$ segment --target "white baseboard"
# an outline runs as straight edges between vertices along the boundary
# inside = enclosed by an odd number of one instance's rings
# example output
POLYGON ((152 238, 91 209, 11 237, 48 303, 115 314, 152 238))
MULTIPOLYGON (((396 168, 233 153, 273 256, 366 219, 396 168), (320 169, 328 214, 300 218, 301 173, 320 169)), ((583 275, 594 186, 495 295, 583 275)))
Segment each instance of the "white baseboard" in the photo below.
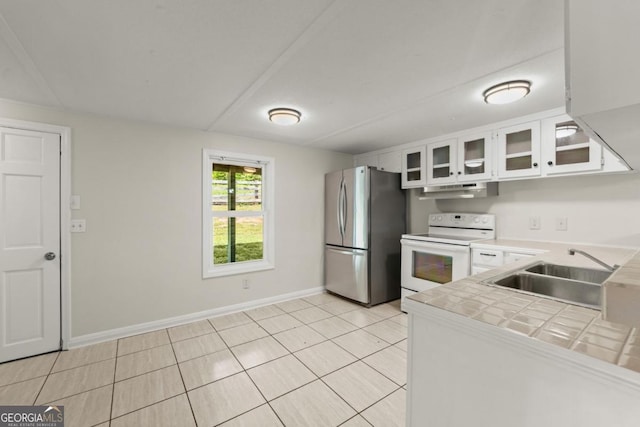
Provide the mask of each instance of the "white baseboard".
POLYGON ((160 320, 113 329, 71 338, 67 345, 64 349, 75 348, 140 334, 181 325, 205 319, 233 313, 298 298, 319 294, 325 292, 324 287, 317 287, 309 289, 242 303, 189 314, 160 320))

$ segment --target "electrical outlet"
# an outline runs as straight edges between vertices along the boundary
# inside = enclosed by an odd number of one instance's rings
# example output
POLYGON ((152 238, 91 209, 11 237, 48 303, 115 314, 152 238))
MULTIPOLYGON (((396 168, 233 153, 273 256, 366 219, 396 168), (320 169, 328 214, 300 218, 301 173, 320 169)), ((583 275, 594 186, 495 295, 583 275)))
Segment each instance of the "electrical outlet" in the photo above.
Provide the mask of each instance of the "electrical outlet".
POLYGON ((81 233, 86 232, 86 220, 84 219, 74 219, 76 220, 71 220, 71 232, 74 233, 81 233))
POLYGON ((556 220, 556 230, 559 231, 567 231, 568 227, 567 222, 567 217, 557 217, 556 220))
POLYGON ((532 216, 530 217, 529 218, 529 229, 532 230, 539 230, 541 227, 540 221, 540 217, 538 216, 532 216))
POLYGON ((250 286, 249 279, 243 279, 242 282, 243 289, 250 289, 250 286))

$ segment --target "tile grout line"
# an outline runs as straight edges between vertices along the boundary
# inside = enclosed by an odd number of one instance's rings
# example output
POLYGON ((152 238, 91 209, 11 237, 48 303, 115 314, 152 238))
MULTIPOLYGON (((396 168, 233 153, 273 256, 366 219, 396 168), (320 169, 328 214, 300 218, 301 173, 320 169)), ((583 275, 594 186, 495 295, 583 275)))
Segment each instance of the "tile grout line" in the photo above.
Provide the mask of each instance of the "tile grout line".
POLYGON ((367 410, 384 400, 400 390, 404 390, 402 386, 399 386, 399 387, 395 389, 391 392, 381 398, 370 405, 364 408, 362 411, 358 412, 358 416, 359 415, 363 418, 368 421, 368 419, 363 415, 361 414, 367 410))
MULTIPOLYGON (((111 418, 112 413, 110 416, 110 421, 121 418, 130 414, 137 412, 141 410, 155 405, 169 400, 179 396, 184 393, 179 393, 179 394, 167 397, 155 402, 149 404, 128 412, 121 414, 114 418, 111 418)), ((120 383, 132 378, 136 378, 153 372, 157 372, 164 369, 174 366, 174 364, 167 366, 138 375, 131 377, 118 381, 120 383)), ((179 368, 178 364, 176 362, 175 366, 177 366, 182 378, 182 375, 179 368)), ((113 397, 112 399, 112 409, 113 407, 113 397)), ((115 382, 114 385, 114 393, 115 391, 115 382)), ((185 395, 186 393, 186 386, 185 388, 185 395)))
POLYGON ((365 421, 365 424, 366 422, 368 426, 374 427, 369 421, 358 413, 352 417, 348 419, 342 423, 337 426, 339 427, 343 426, 347 423, 359 417, 365 421))
MULTIPOLYGON (((378 403, 403 387, 402 385, 398 386, 396 382, 387 377, 366 363, 363 359, 371 355, 394 346, 395 344, 388 343, 387 341, 377 336, 375 337, 383 341, 389 345, 368 355, 361 358, 345 349, 337 343, 336 343, 331 339, 327 339, 314 345, 319 345, 325 342, 330 341, 337 345, 351 355, 356 358, 356 360, 331 372, 327 373, 321 377, 318 377, 303 361, 299 359, 295 353, 291 354, 302 363, 308 369, 330 390, 343 401, 352 409, 357 413, 354 416, 344 421, 341 425, 345 423, 351 419, 356 417, 359 415, 368 423, 370 424, 368 420, 360 413, 372 406, 378 403), (347 367, 356 364, 357 362, 361 362, 375 371, 387 379, 393 384, 398 387, 388 394, 384 396, 380 399, 374 402, 370 405, 361 411, 359 411, 350 404, 335 390, 328 384, 324 380, 327 376, 347 367)), ((342 336, 358 330, 364 330, 364 328, 380 322, 374 322, 374 323, 361 327, 354 325, 359 328, 357 329, 338 336, 342 336)), ((308 383, 281 395, 277 397, 279 398, 288 394, 292 392, 309 384, 308 383)), ((331 317, 336 317, 348 322, 348 321, 339 317, 339 315, 334 315, 331 317)), ((386 318, 380 321, 387 320, 386 318)), ((299 352, 305 349, 300 349, 299 352)), ((309 348, 314 346, 309 346, 309 348)), ((364 332, 370 333, 366 331, 364 332)), ((372 334, 370 335, 376 336, 372 334)))
POLYGON ((116 378, 118 363, 118 354, 120 342, 120 338, 116 341, 116 360, 114 366, 114 370, 112 388, 112 392, 110 409, 109 414, 109 427, 111 424, 112 417, 113 415, 113 411, 115 396, 115 392, 116 378))
MULTIPOLYGON (((243 371, 249 379, 265 401, 265 404, 268 405, 271 410, 276 416, 283 426, 285 426, 284 422, 279 415, 272 406, 270 402, 266 397, 262 391, 255 382, 249 373, 235 356, 235 353, 233 358, 236 358, 237 362, 243 367, 243 371)), ((263 405, 260 405, 257 407, 249 410, 230 419, 225 421, 219 424, 225 423, 244 414, 254 410, 263 405)), ((289 356, 286 355, 274 360, 278 360, 282 358, 289 356)), ((288 354, 293 356, 292 352, 288 354)), ((254 367, 249 369, 256 368, 254 367)))
MULTIPOLYGON (((370 366, 360 358, 359 359, 356 355, 352 355, 357 359, 355 361, 324 375, 323 377, 320 377, 307 366, 303 361, 299 359, 295 353, 290 350, 279 341, 275 336, 267 331, 268 335, 274 339, 288 351, 288 354, 284 355, 263 363, 252 367, 248 369, 244 368, 244 367, 237 358, 235 354, 229 347, 229 349, 238 362, 252 382, 258 391, 259 391, 263 398, 282 423, 284 423, 280 417, 271 405, 271 402, 295 391, 309 384, 319 380, 326 386, 343 401, 345 400, 327 384, 321 379, 332 373, 351 365, 357 363, 355 362, 362 361, 366 366, 370 366), (317 378, 313 380, 288 391, 288 392, 282 394, 282 395, 278 396, 270 401, 266 399, 266 398, 262 392, 257 386, 248 371, 249 369, 253 369, 266 364, 283 358, 289 356, 287 355, 292 355, 296 359, 317 378)), ((313 330, 321 335, 325 339, 318 343, 303 348, 296 351, 301 351, 307 348, 313 347, 313 346, 321 344, 332 340, 310 327, 313 330)), ((340 316, 336 314, 328 313, 332 315, 327 318, 321 319, 315 322, 306 323, 302 322, 304 326, 308 326, 313 323, 314 323, 331 318, 340 316)), ((389 343, 381 338, 376 336, 376 338, 380 339, 385 342, 389 345, 378 351, 381 351, 390 347, 394 345, 394 344, 389 343)), ((345 421, 345 422, 354 417, 360 414, 359 412, 345 401, 346 404, 353 409, 356 413, 354 416, 345 421)), ((237 416, 223 422, 227 422, 230 420, 238 417, 242 415, 255 409, 255 408, 250 409, 250 410, 238 415, 237 416)), ((296 326, 296 327, 288 329, 284 331, 280 331, 277 333, 283 332, 294 329, 300 326, 296 326)), ((380 373, 372 367, 370 368, 382 375, 383 377, 388 379, 387 377, 380 373)), ((377 403, 384 398, 388 397, 388 395, 373 403, 372 405, 377 403)), ((358 325, 353 325, 359 328, 355 330, 362 329, 358 325)), ((389 380, 395 385, 397 384, 390 379, 389 380)), ((379 321, 387 320, 387 318, 384 318, 379 321)), ((258 321, 254 320, 255 323, 258 323, 258 321)), ((354 331, 348 332, 344 334, 346 334, 354 331)), ((400 385, 399 388, 403 388, 400 385)), ((295 318, 299 321, 300 319, 295 318)), ((262 406, 261 404, 257 407, 262 406)), ((259 320, 264 320, 263 318, 259 320)), ((377 321, 373 323, 378 323, 377 321)), ((394 392, 398 390, 397 388, 394 392)), ((375 354, 375 352, 371 354, 375 354)), ((374 336, 376 335, 371 334, 374 336)), ((368 357, 369 355, 365 356, 368 357)), ((356 310, 351 310, 354 311, 356 310)), ((369 326, 371 325, 366 325, 369 326)), ((241 345, 243 344, 238 344, 241 345)))
MULTIPOLYGON (((189 395, 181 368, 174 348, 173 343, 171 343, 171 347, 174 358, 183 385, 184 391, 185 396, 186 396, 194 423, 194 425, 198 425, 197 421, 191 400, 189 395)), ((176 396, 170 397, 172 398, 176 396)))
MULTIPOLYGON (((127 412, 120 415, 114 418, 110 418, 109 422, 116 420, 135 413, 148 408, 167 401, 175 398, 180 396, 185 393, 182 393, 175 395, 162 399, 158 401, 141 407, 132 411, 127 412)), ((99 423, 98 425, 102 424, 103 423, 99 423)))
POLYGON ((42 384, 40 388, 40 389, 35 397, 33 404, 35 405, 43 389, 49 378, 52 373, 52 371, 60 355, 60 351, 57 351, 57 353, 55 359, 52 364, 49 370, 49 372, 46 376, 45 380, 42 384))
MULTIPOLYGON (((211 318, 206 319, 208 323, 212 328, 212 331, 184 339, 173 341, 168 331, 170 328, 163 329, 164 333, 167 337, 169 342, 145 348, 120 356, 118 355, 120 339, 116 339, 116 355, 114 363, 114 372, 112 384, 112 394, 111 407, 109 419, 112 420, 115 393, 116 377, 117 369, 119 361, 116 359, 144 351, 147 351, 167 345, 171 345, 172 352, 182 380, 184 391, 188 400, 194 421, 195 421, 195 414, 191 403, 182 371, 179 363, 181 363, 200 358, 226 350, 230 351, 229 352, 242 369, 242 371, 194 388, 194 390, 243 372, 249 377, 251 382, 280 421, 283 421, 271 405, 271 402, 295 391, 307 385, 319 380, 350 407, 357 413, 342 423, 343 424, 360 415, 365 410, 378 403, 397 391, 405 388, 401 385, 393 391, 370 405, 362 411, 358 411, 349 404, 334 390, 322 379, 337 371, 360 361, 395 385, 398 385, 393 380, 385 375, 374 367, 365 362, 364 359, 388 349, 396 346, 406 338, 401 339, 395 342, 390 342, 364 329, 366 328, 387 321, 387 320, 400 327, 407 327, 395 318, 402 314, 399 310, 396 314, 390 314, 386 312, 382 315, 374 312, 369 312, 380 319, 373 322, 362 326, 357 325, 339 316, 362 309, 367 307, 355 306, 349 310, 332 312, 322 308, 322 306, 342 301, 343 300, 332 301, 319 304, 310 303, 303 298, 299 299, 311 305, 310 307, 300 308, 296 310, 286 311, 276 306, 276 304, 272 305, 283 312, 279 313, 259 319, 255 319, 244 312, 238 312, 244 314, 249 319, 247 323, 238 325, 228 328, 218 330, 213 323, 211 318), (253 379, 249 374, 249 370, 283 358, 290 354, 316 378, 268 401, 253 379), (230 328, 254 324, 268 335, 258 338, 236 345, 235 347, 253 342, 263 338, 270 337, 286 350, 287 354, 280 356, 268 361, 246 369, 239 360, 233 350, 219 333, 230 328), (325 374, 321 377, 308 367, 295 353, 328 342, 330 342, 354 357, 354 361, 346 365, 325 374), (216 333, 224 344, 225 348, 193 358, 178 362, 174 344, 190 339, 201 337, 201 336, 216 333), (359 330, 361 330, 371 335, 382 342, 388 345, 363 357, 359 357, 341 346, 332 340, 359 330), (301 348, 297 350, 293 351, 286 347, 276 336, 277 335, 303 326, 308 326, 310 330, 322 337, 321 341, 301 348), (336 318, 351 325, 356 329, 329 338, 311 326, 316 323, 336 318), (265 329, 259 322, 279 316, 288 315, 302 324, 272 333, 265 329), (307 322, 300 319, 292 314, 309 308, 318 308, 327 313, 329 317, 307 322)), ((36 398, 40 395, 60 356, 59 352, 55 360, 50 369, 36 398)), ((174 363, 145 373, 126 378, 117 382, 120 382, 174 366, 174 363)), ((75 366, 58 372, 63 372, 74 369, 89 366, 93 364, 107 361, 108 359, 103 359, 86 364, 75 366)), ((170 399, 177 396, 172 396, 167 398, 142 407, 128 413, 118 416, 118 418, 170 399)), ((85 393, 105 386, 104 385, 93 389, 83 391, 65 398, 85 393)), ((258 406, 223 422, 226 422, 237 417, 253 410, 263 405, 258 406)), ((146 332, 152 333, 157 331, 146 332)), ((186 326, 187 324, 178 326, 186 326)), ((302 338, 306 344, 306 340, 302 338)), ((368 420, 364 420, 370 424, 368 420)), ((350 303, 345 301, 346 304, 350 303)))

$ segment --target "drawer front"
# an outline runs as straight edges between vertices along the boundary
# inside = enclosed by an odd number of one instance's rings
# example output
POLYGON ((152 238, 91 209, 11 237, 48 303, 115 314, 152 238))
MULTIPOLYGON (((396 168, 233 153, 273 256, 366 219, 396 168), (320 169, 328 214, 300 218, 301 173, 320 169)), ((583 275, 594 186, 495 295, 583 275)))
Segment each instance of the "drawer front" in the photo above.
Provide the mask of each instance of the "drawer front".
POLYGON ((477 249, 472 249, 472 257, 473 265, 486 266, 494 267, 503 265, 503 252, 499 250, 477 249))
POLYGON ((523 253, 515 252, 506 252, 504 256, 504 264, 507 264, 512 263, 518 261, 522 259, 534 257, 536 255, 532 254, 523 253))

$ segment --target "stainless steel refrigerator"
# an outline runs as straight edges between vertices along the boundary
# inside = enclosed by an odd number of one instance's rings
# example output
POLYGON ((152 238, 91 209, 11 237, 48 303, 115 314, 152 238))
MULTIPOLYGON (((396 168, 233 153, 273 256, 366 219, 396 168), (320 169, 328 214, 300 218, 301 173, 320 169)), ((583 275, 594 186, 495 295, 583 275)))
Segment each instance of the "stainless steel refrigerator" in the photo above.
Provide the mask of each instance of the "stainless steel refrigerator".
POLYGON ((325 287, 330 292, 370 306, 400 298, 400 268, 401 250, 400 239, 406 228, 406 215, 405 194, 400 185, 400 174, 382 171, 365 166, 325 174, 325 238, 324 271, 325 287))

